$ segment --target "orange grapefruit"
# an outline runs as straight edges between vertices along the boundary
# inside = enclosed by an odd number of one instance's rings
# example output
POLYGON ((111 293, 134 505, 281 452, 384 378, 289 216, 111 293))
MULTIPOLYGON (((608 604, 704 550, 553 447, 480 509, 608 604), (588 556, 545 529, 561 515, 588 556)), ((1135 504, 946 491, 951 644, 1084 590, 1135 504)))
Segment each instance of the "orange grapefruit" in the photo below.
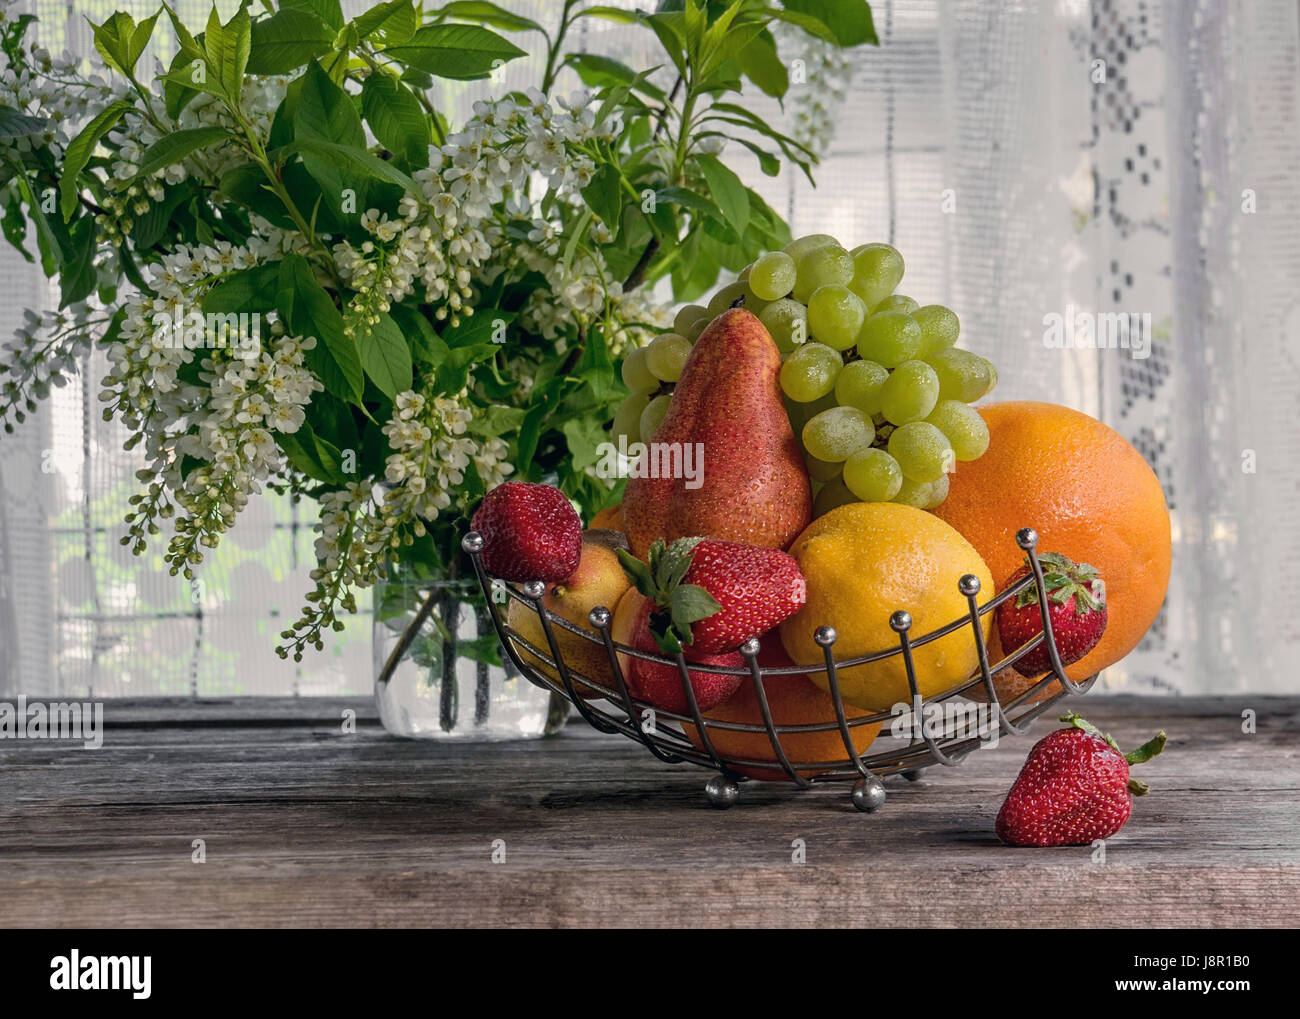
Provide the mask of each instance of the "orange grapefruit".
MULTIPOLYGON (((990 430, 989 448, 978 460, 960 463, 951 478, 948 497, 932 512, 958 530, 980 553, 1001 589, 1025 559, 1015 540, 1017 529, 1032 526, 1039 534, 1038 552, 1056 552, 1096 567, 1106 585, 1108 624, 1099 644, 1083 659, 1067 667, 1067 676, 1078 681, 1120 660, 1139 643, 1163 605, 1171 567, 1170 517, 1160 482, 1141 454, 1114 430, 1090 416, 1063 406, 1037 402, 1002 402, 978 408, 990 430)), ((1000 697, 1021 692, 1032 683, 1009 669, 997 678, 1000 697)), ((990 652, 1001 650, 994 635, 990 652)))

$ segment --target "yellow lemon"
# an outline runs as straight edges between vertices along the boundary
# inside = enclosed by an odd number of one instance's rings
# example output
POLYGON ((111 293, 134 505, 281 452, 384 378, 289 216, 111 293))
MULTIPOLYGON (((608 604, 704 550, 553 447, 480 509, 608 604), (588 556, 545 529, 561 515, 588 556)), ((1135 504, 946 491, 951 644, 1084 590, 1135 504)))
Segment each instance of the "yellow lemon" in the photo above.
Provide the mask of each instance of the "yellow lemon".
MULTIPOLYGON (((899 637, 890 627, 890 614, 903 609, 912 615, 910 638, 914 640, 968 614, 967 600, 958 587, 961 576, 971 573, 981 581, 981 602, 994 596, 992 575, 977 551, 956 530, 926 511, 896 503, 852 503, 835 509, 812 522, 790 547, 807 581, 807 600, 802 609, 780 626, 781 640, 793 661, 802 665, 824 664, 823 651, 813 638, 818 626, 831 625, 837 632, 834 654, 837 661, 899 647, 899 637)), ((926 698, 951 688, 978 668, 978 652, 970 625, 912 650, 920 694, 926 698)), ((838 671, 842 698, 857 707, 878 712, 912 699, 901 654, 838 671)), ((829 679, 824 672, 808 674, 811 680, 829 691, 829 679)), ((986 640, 991 620, 988 613, 981 620, 986 640)))

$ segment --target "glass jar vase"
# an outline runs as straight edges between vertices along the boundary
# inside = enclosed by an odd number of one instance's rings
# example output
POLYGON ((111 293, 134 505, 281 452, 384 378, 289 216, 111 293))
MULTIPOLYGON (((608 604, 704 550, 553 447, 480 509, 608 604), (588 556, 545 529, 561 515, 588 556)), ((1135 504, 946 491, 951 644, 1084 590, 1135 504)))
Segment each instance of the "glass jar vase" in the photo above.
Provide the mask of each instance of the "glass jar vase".
POLYGON ((389 578, 374 587, 373 655, 376 675, 375 698, 383 725, 392 734, 406 738, 479 742, 537 738, 558 731, 568 716, 568 701, 524 678, 503 654, 480 586, 469 578, 417 578, 410 568, 397 564, 389 568, 389 578))

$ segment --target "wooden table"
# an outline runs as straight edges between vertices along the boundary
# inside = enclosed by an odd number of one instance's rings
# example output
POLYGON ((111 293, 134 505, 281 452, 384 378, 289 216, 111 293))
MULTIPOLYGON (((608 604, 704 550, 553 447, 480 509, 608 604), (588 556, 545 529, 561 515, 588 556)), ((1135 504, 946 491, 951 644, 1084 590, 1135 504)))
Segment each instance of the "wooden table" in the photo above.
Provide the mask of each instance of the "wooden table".
POLYGON ((1165 754, 1141 769, 1152 790, 1097 863, 1091 849, 1013 850, 996 843, 992 820, 1032 741, 1006 736, 997 749, 973 752, 959 768, 933 768, 917 783, 891 777, 887 805, 872 816, 853 811, 845 784, 805 792, 746 783, 739 804, 725 812, 708 807, 701 790, 708 773, 691 765, 663 765, 624 737, 598 735, 577 721, 549 740, 511 744, 449 746, 397 740, 384 734, 368 701, 293 699, 107 701, 103 749, 50 741, 0 740, 0 924, 11 926, 769 925, 936 926, 1296 926, 1300 919, 1300 699, 1258 697, 1159 699, 1090 695, 1076 704, 1128 749, 1164 726, 1171 737, 1165 754), (1256 733, 1242 734, 1244 709, 1256 711, 1256 733), (344 712, 356 712, 356 732, 344 733, 344 712))

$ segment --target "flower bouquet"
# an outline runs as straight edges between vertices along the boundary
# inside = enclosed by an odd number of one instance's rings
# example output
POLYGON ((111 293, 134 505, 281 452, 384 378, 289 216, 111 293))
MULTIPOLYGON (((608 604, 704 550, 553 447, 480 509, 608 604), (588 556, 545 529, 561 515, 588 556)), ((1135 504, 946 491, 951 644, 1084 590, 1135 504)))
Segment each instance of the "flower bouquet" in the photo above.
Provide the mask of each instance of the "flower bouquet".
MULTIPOLYGON (((0 200, 5 237, 59 281, 60 308, 30 316, 0 362, 0 422, 11 433, 55 387, 67 384, 91 344, 105 349, 110 366, 98 392, 104 419, 119 421, 141 460, 121 542, 140 555, 167 530, 164 560, 171 573, 191 579, 251 498, 266 489, 318 505, 312 589, 275 650, 298 661, 357 609, 357 592, 393 575, 430 581, 456 578, 467 509, 508 476, 555 483, 587 518, 620 498, 621 481, 595 469, 615 409, 628 394, 618 370, 624 356, 670 326, 668 293, 683 302, 791 238, 783 220, 730 165, 737 152, 771 176, 790 164, 807 175, 816 159, 812 146, 774 128, 739 99, 743 90, 782 99, 791 87, 790 62, 875 40, 867 3, 666 0, 654 13, 564 0, 545 23, 481 0, 426 7, 417 0, 389 0, 347 20, 337 0, 270 0, 188 27, 167 4, 140 22, 122 11, 93 26, 94 67, 31 43, 34 18, 0 9, 0 200), (580 25, 613 22, 657 48, 656 65, 640 67, 574 45, 580 25), (487 84, 460 123, 449 110, 471 80, 487 84), (514 60, 538 68, 534 86, 508 86, 514 60)), ((457 614, 436 622, 441 662, 456 658, 457 614)), ((380 598, 380 617, 405 620, 413 606, 404 594, 397 605, 380 598)), ((496 649, 480 641, 480 664, 495 664, 496 649)))

